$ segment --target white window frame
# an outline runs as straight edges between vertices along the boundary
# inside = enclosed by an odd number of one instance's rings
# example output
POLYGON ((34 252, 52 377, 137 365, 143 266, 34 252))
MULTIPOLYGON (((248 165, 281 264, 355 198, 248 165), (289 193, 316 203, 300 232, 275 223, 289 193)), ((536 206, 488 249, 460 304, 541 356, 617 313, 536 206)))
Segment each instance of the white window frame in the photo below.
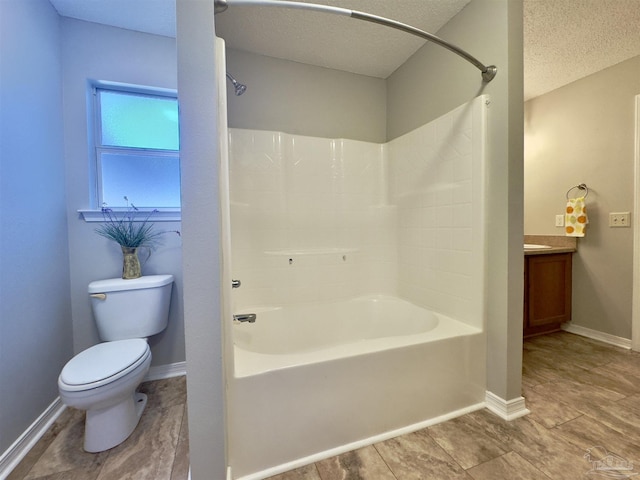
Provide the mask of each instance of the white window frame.
MULTIPOLYGON (((88 95, 87 100, 90 106, 88 114, 88 139, 90 163, 90 209, 86 210, 82 209, 78 211, 87 222, 104 222, 104 216, 102 210, 102 184, 101 177, 102 171, 100 160, 102 153, 115 153, 126 154, 130 152, 138 156, 163 156, 180 159, 180 151, 174 151, 150 149, 135 147, 128 147, 106 146, 101 144, 101 108, 98 91, 103 90, 172 98, 177 100, 177 90, 101 81, 90 81, 88 87, 88 95)), ((145 212, 154 211, 153 221, 181 221, 181 207, 163 208, 146 207, 139 210, 145 212)), ((124 207, 111 207, 107 205, 116 217, 130 209, 124 207)))

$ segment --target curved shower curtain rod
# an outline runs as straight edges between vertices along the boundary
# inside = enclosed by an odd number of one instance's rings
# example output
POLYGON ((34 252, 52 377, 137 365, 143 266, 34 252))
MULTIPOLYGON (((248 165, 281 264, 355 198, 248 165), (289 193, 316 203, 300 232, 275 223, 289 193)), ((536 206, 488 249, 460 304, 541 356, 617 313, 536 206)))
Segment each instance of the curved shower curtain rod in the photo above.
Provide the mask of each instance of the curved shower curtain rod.
POLYGON ((426 40, 439 45, 453 52, 466 60, 478 68, 481 72, 483 81, 486 83, 490 82, 497 74, 497 67, 493 65, 487 66, 464 50, 434 35, 406 24, 386 18, 358 11, 337 7, 292 1, 272 0, 214 0, 215 14, 223 12, 230 6, 260 6, 277 7, 295 9, 303 9, 335 14, 383 25, 420 37, 426 40))

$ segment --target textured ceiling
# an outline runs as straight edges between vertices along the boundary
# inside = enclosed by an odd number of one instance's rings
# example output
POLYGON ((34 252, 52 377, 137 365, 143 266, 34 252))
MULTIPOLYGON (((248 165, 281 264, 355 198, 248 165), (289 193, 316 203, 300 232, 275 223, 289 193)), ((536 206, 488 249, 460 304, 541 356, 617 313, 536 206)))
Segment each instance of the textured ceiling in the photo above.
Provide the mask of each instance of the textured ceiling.
POLYGON ((525 99, 533 98, 640 54, 640 0, 524 0, 524 61, 525 99))
MULTIPOLYGON (((640 0, 524 0, 524 57, 525 99, 533 98, 640 54, 640 0)), ((272 8, 232 7, 216 19, 217 30, 230 47, 276 57, 385 78, 409 57, 424 41, 382 26, 316 12, 303 12, 272 8)), ((124 28, 175 37, 175 0, 50 0, 61 15, 124 28)), ((467 4, 469 0, 315 0, 314 3, 330 4, 388 17, 434 33, 467 4)), ((473 46, 459 45, 473 55, 473 46)), ((492 59, 479 59, 492 64, 492 59)))
MULTIPOLYGON (((227 11, 216 16, 216 33, 226 41, 228 47, 275 57, 382 78, 387 77, 425 43, 423 39, 383 26, 325 13, 266 7, 230 7, 227 11)), ((406 23, 434 34, 465 6, 470 0, 397 0, 392 2, 387 0, 314 0, 315 3, 362 11, 406 23)))

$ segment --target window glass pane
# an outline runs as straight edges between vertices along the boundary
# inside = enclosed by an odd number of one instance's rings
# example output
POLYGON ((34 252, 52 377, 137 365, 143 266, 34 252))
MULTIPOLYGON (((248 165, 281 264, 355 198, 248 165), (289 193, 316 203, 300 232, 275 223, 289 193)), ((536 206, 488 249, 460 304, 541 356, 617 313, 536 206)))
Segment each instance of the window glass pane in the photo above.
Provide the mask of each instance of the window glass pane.
POLYGON ((177 155, 143 155, 103 152, 100 156, 101 161, 102 201, 109 207, 126 207, 125 195, 136 207, 180 208, 180 183, 179 160, 177 155))
POLYGON ((179 150, 178 109, 176 98, 162 97, 112 91, 98 90, 99 95, 101 118, 101 133, 102 145, 125 147, 130 147, 173 150, 179 150))

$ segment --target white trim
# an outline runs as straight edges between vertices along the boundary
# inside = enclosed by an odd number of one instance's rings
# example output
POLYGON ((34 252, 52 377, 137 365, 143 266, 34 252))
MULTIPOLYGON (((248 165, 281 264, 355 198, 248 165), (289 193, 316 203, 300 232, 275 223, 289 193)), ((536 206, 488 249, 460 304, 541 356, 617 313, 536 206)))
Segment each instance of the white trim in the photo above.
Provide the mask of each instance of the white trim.
MULTIPOLYGON (((152 222, 160 222, 181 221, 181 209, 155 209, 149 221, 152 222)), ((105 218, 102 210, 85 210, 81 209, 77 211, 82 217, 85 222, 105 222, 105 218)), ((119 220, 123 218, 123 214, 127 212, 127 209, 112 209, 111 213, 116 220, 119 220)), ((141 214, 138 220, 134 219, 133 221, 145 221, 146 216, 141 214)), ((139 212, 144 213, 152 210, 140 209, 139 212)))
POLYGON ((562 330, 596 340, 619 347, 627 349, 630 349, 632 344, 631 340, 584 327, 569 322, 562 324, 562 330))
POLYGON ((164 88, 119 82, 106 81, 100 80, 91 80, 89 85, 92 90, 98 89, 119 91, 119 92, 143 94, 153 96, 162 96, 177 99, 178 91, 175 89, 164 88))
POLYGON ((151 381, 171 378, 173 377, 182 376, 186 375, 186 362, 176 362, 176 363, 151 367, 149 371, 143 381, 151 381))
POLYGON ((632 307, 632 339, 629 347, 636 351, 640 351, 640 293, 638 290, 640 287, 640 95, 635 96, 635 142, 634 165, 634 202, 633 225, 633 256, 632 307))
POLYGON ((66 407, 62 403, 58 396, 49 406, 0 457, 0 480, 4 480, 20 462, 40 439, 60 415, 66 407))
MULTIPOLYGON (((334 448, 289 462, 241 477, 239 477, 235 480, 259 480, 307 465, 360 448, 380 442, 402 435, 408 434, 433 425, 485 408, 486 404, 482 402, 477 404, 466 407, 447 414, 401 428, 393 430, 334 448)), ((232 467, 228 467, 228 475, 232 467)))
POLYGON ((507 401, 491 392, 487 391, 486 394, 486 408, 504 420, 510 421, 526 415, 530 413, 525 404, 525 399, 521 397, 507 401))

